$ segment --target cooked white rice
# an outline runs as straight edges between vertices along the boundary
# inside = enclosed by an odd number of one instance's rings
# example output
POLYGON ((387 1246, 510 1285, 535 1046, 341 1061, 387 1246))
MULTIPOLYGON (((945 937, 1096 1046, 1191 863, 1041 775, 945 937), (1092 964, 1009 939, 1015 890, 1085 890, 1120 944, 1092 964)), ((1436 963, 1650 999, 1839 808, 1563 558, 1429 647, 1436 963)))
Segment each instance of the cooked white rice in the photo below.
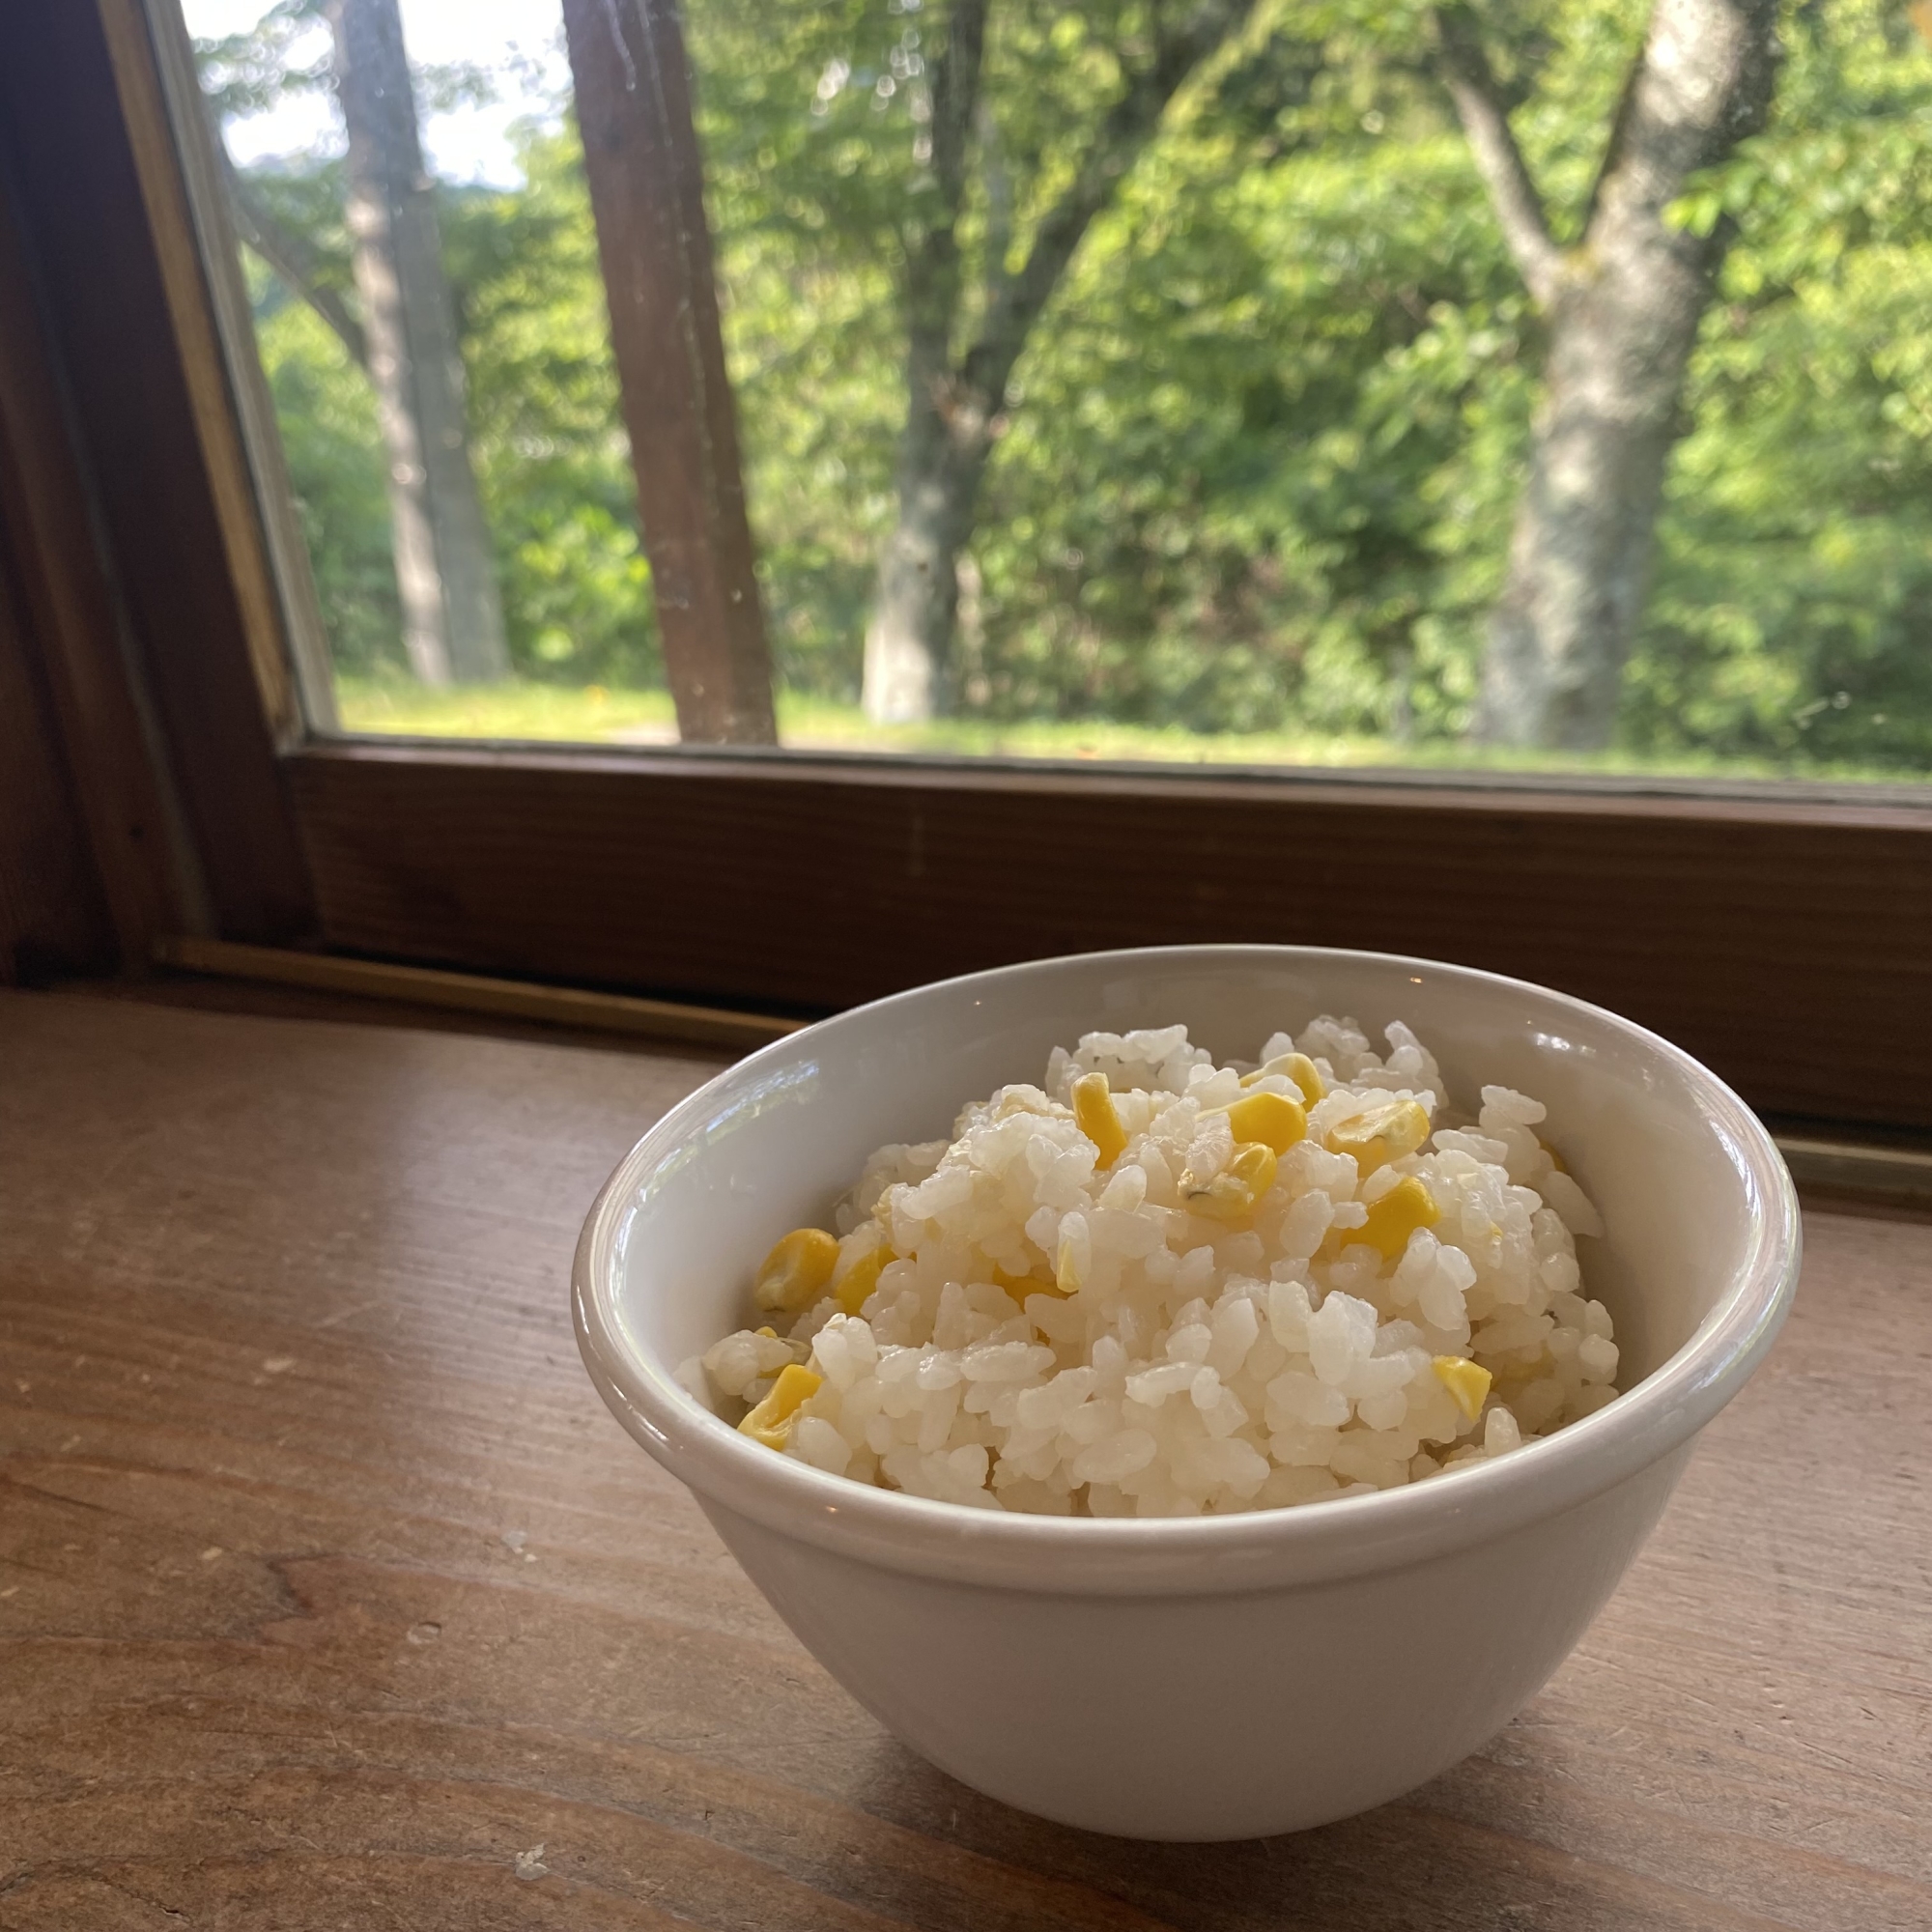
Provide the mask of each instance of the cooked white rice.
POLYGON ((831 1473, 957 1504, 1055 1514, 1174 1516, 1282 1507, 1414 1482, 1459 1463, 1504 1454, 1608 1403, 1619 1359, 1608 1311, 1582 1292, 1574 1237, 1601 1235, 1598 1213, 1536 1133, 1546 1109, 1528 1095, 1489 1085, 1475 1121, 1452 1124, 1436 1062, 1405 1025, 1390 1025, 1380 1057, 1351 1020, 1324 1017, 1265 1041, 1258 1068, 1217 1065, 1180 1028, 1085 1036, 1071 1054, 1056 1048, 1040 1087, 1010 1086, 963 1110, 952 1140, 879 1149, 836 1214, 838 1235, 801 1230, 774 1248, 753 1292, 781 1324, 731 1334, 682 1370, 692 1393, 769 1445, 831 1473))

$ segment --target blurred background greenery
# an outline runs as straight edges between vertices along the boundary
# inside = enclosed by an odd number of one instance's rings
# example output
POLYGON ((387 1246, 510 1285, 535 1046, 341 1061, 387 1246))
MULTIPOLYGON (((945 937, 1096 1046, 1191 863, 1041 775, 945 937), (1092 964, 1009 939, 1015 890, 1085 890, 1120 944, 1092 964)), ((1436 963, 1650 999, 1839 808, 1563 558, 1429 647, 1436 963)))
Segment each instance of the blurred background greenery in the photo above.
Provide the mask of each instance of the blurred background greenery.
MULTIPOLYGON (((1537 388, 1543 325, 1504 246, 1466 144, 1402 5, 1269 4, 1181 91, 1087 234, 1015 366, 966 554, 941 719, 880 732, 858 710, 868 599, 895 511, 894 453, 906 404, 900 283, 922 185, 918 0, 688 0, 685 14, 758 566, 786 741, 1065 754, 1466 763, 1486 616, 1501 582, 1537 388)), ((1932 53, 1900 9, 1878 0, 1804 0, 1782 16, 1784 59, 1769 127, 1686 194, 1673 219, 1737 227, 1693 356, 1661 516, 1656 568, 1609 750, 1588 765, 1920 779, 1932 772, 1932 53)), ((403 654, 377 406, 367 377, 314 306, 255 253, 244 256, 259 335, 351 727, 508 736, 670 736, 583 168, 562 86, 423 67, 419 94, 518 95, 511 181, 438 183, 442 247, 468 378, 472 460, 492 535, 515 682, 493 690, 425 690, 403 654)), ((1116 91, 1132 12, 1009 0, 989 14, 980 168, 959 227, 971 281, 1019 251, 1116 91)), ((1640 0, 1556 0, 1509 11, 1515 130, 1563 221, 1583 204, 1648 7, 1640 0)), ((304 0, 285 0, 262 23, 198 43, 216 111, 236 122, 286 90, 323 89, 304 0)), ((245 161, 246 183, 354 304, 339 146, 325 132, 306 149, 245 161)))

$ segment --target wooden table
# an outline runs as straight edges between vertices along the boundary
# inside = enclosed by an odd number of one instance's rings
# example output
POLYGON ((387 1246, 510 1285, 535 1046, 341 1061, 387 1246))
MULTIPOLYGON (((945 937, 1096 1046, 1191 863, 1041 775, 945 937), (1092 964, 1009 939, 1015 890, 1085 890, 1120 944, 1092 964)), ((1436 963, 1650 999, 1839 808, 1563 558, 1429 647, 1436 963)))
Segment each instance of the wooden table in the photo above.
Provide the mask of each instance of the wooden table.
POLYGON ((1543 1696, 1489 1748, 1401 1804, 1299 1837, 1211 1848, 1133 1845, 1047 1826, 977 1797, 898 1748, 812 1664, 735 1569, 687 1496, 618 1432, 582 1372, 567 1323, 566 1268, 580 1219, 605 1172, 652 1117, 713 1069, 708 1061, 16 993, 0 998, 0 1929, 16 1932, 702 1927, 1235 1928, 1821 1928, 1925 1932, 1932 1902, 1932 1226, 1813 1210, 1804 1291, 1771 1364, 1710 1432, 1662 1528, 1622 1591, 1543 1696))

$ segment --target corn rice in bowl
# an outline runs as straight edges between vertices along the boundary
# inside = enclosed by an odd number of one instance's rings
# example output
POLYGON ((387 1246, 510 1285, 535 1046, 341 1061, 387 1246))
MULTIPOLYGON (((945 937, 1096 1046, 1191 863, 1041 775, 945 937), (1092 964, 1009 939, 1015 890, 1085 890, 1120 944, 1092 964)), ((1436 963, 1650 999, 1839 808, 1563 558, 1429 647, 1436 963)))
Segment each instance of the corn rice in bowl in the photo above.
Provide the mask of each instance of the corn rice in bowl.
MULTIPOLYGON (((586 1220, 572 1276, 578 1340, 591 1378, 622 1427, 685 1485, 756 1588, 829 1673, 915 1752, 985 1794, 1071 1826, 1139 1837, 1214 1840, 1300 1829, 1384 1803, 1458 1761, 1507 1722, 1559 1664, 1627 1569, 1667 1500, 1699 1432, 1738 1391, 1773 1343, 1796 1283, 1800 1237, 1791 1182, 1761 1122, 1708 1068, 1633 1023, 1550 989, 1427 960, 1309 948, 1212 946, 1082 955, 998 969, 899 994, 811 1027, 731 1066, 668 1110, 618 1165, 586 1220), (953 1144, 962 1098, 1040 1081, 1056 1045, 1183 1024, 1221 1069, 1321 1014, 1353 1013, 1397 1088, 1436 1093, 1429 1128, 1503 1138, 1511 1162, 1534 1151, 1483 1127, 1486 1086, 1535 1098, 1548 1117, 1523 1128, 1558 1154, 1605 1231, 1577 1238, 1581 1279, 1545 1282, 1556 1330, 1589 1331, 1562 1293, 1604 1304, 1619 1357, 1599 1406, 1422 1478, 1278 1508, 1211 1495, 1197 1514, 1113 1515, 971 1505, 852 1479, 739 1429, 749 1405, 709 1388, 693 1365, 747 1322, 789 1331, 826 1296, 754 1313, 753 1278, 787 1233, 815 1228, 838 1248, 824 1285, 844 1265, 855 1179, 884 1145, 953 1144), (1399 1023, 1435 1062, 1440 1084, 1403 1060, 1399 1023)), ((1274 1277, 1226 1254, 1207 1294, 1211 1366, 1215 1309, 1235 1277, 1274 1277)), ((1183 1303, 1173 1303, 1134 1355, 1164 1360, 1183 1303)), ((1346 1293, 1317 1246, 1309 1304, 1346 1293)), ((1156 1406, 1195 1413, 1193 1377, 1156 1406)), ((1124 1066, 1095 1064, 1119 1097, 1136 1087, 1124 1066)), ((1466 1295, 1473 1350, 1489 1319, 1466 1295)), ((1253 1293, 1259 1346, 1275 1313, 1253 1293)), ((1360 1069, 1323 1049, 1338 1085, 1360 1069)), ((1112 1178, 1095 1157, 1080 1192, 1112 1178)), ((1033 1264, 1058 1273, 1058 1239, 1033 1264)), ((1303 1097, 1318 1145, 1328 1127, 1303 1097)))
POLYGON ((1322 1015, 1265 1040, 1255 1063, 1220 1065, 1178 1025, 1119 1035, 1098 1030, 1053 1051, 1039 1085, 1010 1084, 962 1110, 949 1139, 877 1150, 827 1228, 800 1228, 780 1238, 756 1273, 763 1326, 735 1331, 680 1370, 687 1386, 758 1442, 834 1474, 963 1506, 1065 1515, 1169 1517, 1295 1505, 1397 1487, 1510 1451, 1611 1401, 1618 1356, 1609 1310, 1584 1293, 1575 1239, 1603 1234, 1596 1210, 1541 1134, 1547 1110, 1531 1096, 1487 1084, 1474 1120, 1448 1110, 1437 1062, 1403 1021, 1390 1022, 1380 1055, 1351 1019, 1322 1015))

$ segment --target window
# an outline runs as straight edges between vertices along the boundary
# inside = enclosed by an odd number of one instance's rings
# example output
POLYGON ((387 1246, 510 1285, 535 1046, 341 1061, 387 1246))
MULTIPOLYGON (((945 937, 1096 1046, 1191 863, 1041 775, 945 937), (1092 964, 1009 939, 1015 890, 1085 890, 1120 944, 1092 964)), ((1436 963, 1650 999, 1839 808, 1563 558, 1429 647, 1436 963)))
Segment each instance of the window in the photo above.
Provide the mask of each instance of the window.
MULTIPOLYGON (((1666 10, 1712 91, 1675 134, 1663 68, 1644 60, 1650 8, 1609 0, 1419 14, 1374 27, 1308 9, 860 0, 814 8, 692 0, 685 12, 752 538, 721 552, 748 687, 772 685, 787 747, 1919 782, 1932 772, 1932 408, 1914 321, 1932 271, 1932 47, 1877 3, 1809 9, 1778 30, 1775 8, 1666 10)), ((608 309, 598 264, 649 246, 624 130, 635 97, 600 10, 575 10, 581 106, 557 0, 181 0, 225 152, 223 179, 326 627, 343 729, 644 743, 767 733, 760 688, 737 717, 676 705, 618 399, 639 412, 651 324, 621 267, 608 309), (587 171, 575 114, 598 133, 587 171)), ((717 463, 736 472, 727 398, 717 463)))
POLYGON ((189 848, 216 931, 810 1010, 1007 957, 1132 941, 1265 937, 1435 952, 1549 980, 1630 1011, 1702 1053, 1768 1109, 1909 1122, 1932 1049, 1932 822, 1924 803, 1923 486, 1912 279, 1932 192, 1918 156, 1932 52, 1887 12, 1847 3, 1785 21, 1774 73, 1768 11, 1726 10, 1757 38, 1715 49, 1741 141, 1704 141, 1636 242, 1715 273, 1651 416, 1652 445, 1537 442, 1539 383, 1605 366, 1602 336, 1563 345, 1570 255, 1651 10, 1603 1, 1426 18, 1428 58, 1295 10, 766 5, 689 0, 694 117, 680 117, 681 23, 660 3, 484 6, 103 0, 14 33, 12 169, 189 848), (1569 568, 1643 516, 1532 532, 1527 672, 1484 671, 1527 476, 1556 477, 1578 449, 1656 520, 1606 576, 1569 568), (385 326, 431 379, 403 411, 372 370, 385 326), (469 508, 428 510, 424 490, 467 450, 469 508), (349 124, 389 157, 357 173, 349 124), (925 401, 944 460, 915 450, 925 401), (403 285, 433 327, 402 328, 403 285))

